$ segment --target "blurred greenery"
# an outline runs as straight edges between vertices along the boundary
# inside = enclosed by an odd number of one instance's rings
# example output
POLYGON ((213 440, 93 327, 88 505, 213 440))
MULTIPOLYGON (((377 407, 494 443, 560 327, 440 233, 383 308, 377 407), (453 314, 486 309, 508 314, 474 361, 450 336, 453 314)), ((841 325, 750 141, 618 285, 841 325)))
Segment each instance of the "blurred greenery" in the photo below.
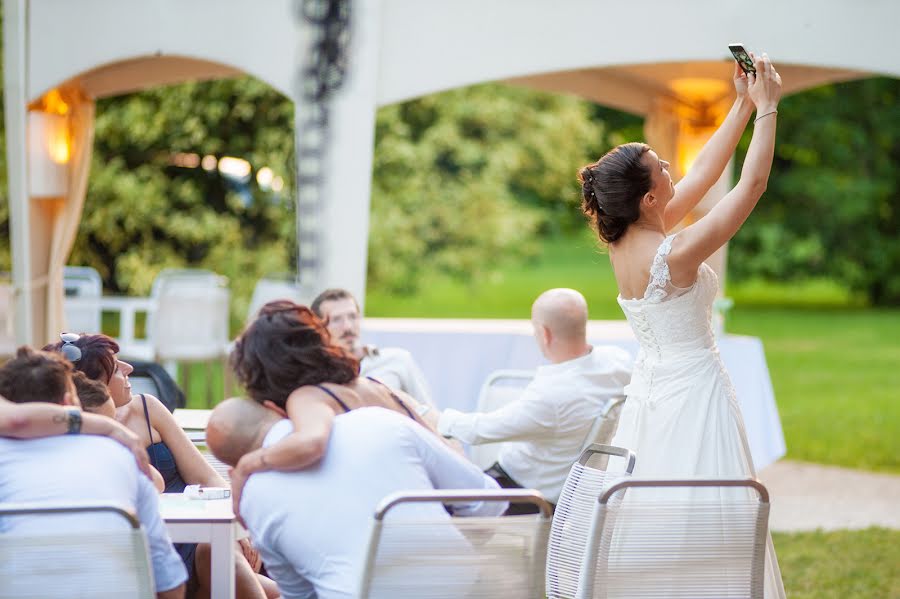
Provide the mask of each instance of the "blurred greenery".
MULTIPOLYGON (((900 305, 900 155, 900 79, 875 78, 841 84, 824 86, 784 98, 779 108, 775 159, 767 192, 744 227, 729 246, 729 275, 737 279, 755 277, 781 281, 825 276, 861 293, 873 305, 900 305)), ((739 161, 749 142, 748 130, 739 149, 739 161)))
POLYGON ((377 117, 374 161, 368 273, 370 288, 393 294, 411 293, 420 287, 422 279, 435 272, 475 281, 505 263, 519 262, 533 255, 536 233, 576 222, 575 197, 571 194, 572 166, 588 161, 590 144, 601 137, 603 125, 590 119, 589 105, 577 99, 497 85, 483 85, 436 94, 379 110, 377 117))
POLYGON ((108 292, 146 296, 156 275, 162 268, 192 266, 212 270, 229 277, 234 297, 233 310, 243 318, 257 277, 289 270, 294 244, 293 201, 289 185, 280 193, 259 188, 254 177, 264 166, 287 182, 293 180, 293 105, 258 80, 245 78, 204 83, 189 83, 98 101, 93 162, 83 219, 69 263, 91 265, 100 272, 108 292), (180 154, 221 157, 233 156, 245 159, 253 166, 245 178, 224 177, 219 170, 178 166, 175 157, 180 154))

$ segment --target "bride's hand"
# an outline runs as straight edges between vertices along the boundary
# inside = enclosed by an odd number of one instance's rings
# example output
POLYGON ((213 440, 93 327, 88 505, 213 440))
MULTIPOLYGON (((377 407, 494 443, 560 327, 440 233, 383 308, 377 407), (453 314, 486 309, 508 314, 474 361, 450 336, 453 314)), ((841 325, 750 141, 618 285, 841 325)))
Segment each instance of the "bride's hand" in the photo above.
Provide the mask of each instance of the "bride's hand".
POLYGON ((748 76, 749 81, 748 92, 751 99, 756 107, 758 114, 775 111, 782 94, 782 80, 769 59, 768 55, 764 53, 761 57, 754 60, 757 72, 748 76))
POLYGON ((735 60, 734 66, 733 83, 739 99, 748 97, 748 87, 749 81, 747 75, 735 60))

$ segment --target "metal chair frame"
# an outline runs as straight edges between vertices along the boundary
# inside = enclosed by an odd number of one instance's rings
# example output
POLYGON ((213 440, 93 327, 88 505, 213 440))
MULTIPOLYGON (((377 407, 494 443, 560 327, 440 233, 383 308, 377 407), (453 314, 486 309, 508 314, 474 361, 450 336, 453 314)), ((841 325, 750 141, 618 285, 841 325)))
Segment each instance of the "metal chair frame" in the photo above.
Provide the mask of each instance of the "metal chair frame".
MULTIPOLYGON (((568 525, 578 514, 572 512, 573 504, 580 498, 578 513, 587 511, 584 503, 590 499, 583 494, 571 499, 567 490, 581 481, 581 477, 574 479, 572 473, 581 472, 575 465, 600 471, 605 471, 610 456, 622 457, 626 463, 621 475, 630 476, 635 468, 636 456, 630 449, 601 444, 593 443, 584 449, 576 463, 571 470, 564 485, 553 519, 548 549, 546 567, 546 581, 547 597, 553 599, 566 596, 558 581, 561 567, 567 563, 569 572, 580 571, 579 564, 575 564, 573 560, 566 560, 561 551, 557 549, 556 539, 564 536, 568 537, 570 543, 574 532, 568 525), (591 460, 598 455, 605 456, 605 462, 598 469, 588 465, 591 460)), ((586 536, 579 535, 574 542, 580 542, 586 547, 588 543, 586 536)), ((581 528, 589 533, 589 522, 584 522, 581 528)))
MULTIPOLYGON (((128 524, 133 534, 139 534, 141 542, 131 545, 137 552, 136 557, 144 562, 146 566, 144 570, 147 576, 142 576, 140 571, 134 573, 136 585, 141 591, 138 599, 151 599, 156 597, 152 565, 146 539, 142 531, 140 522, 134 510, 118 504, 109 502, 82 502, 64 503, 58 502, 30 503, 0 503, 0 517, 31 515, 92 513, 99 512, 115 514, 123 518, 128 524)), ((47 577, 52 576, 52 562, 45 573, 47 577)), ((75 549, 78 544, 78 538, 73 536, 72 548, 75 549)))
MULTIPOLYGON (((370 599, 375 563, 383 530, 384 517, 394 508, 402 504, 415 503, 452 503, 478 501, 501 501, 513 503, 529 503, 538 507, 539 513, 535 516, 514 516, 505 518, 536 518, 542 522, 548 522, 552 516, 552 507, 538 491, 527 489, 479 490, 445 490, 402 492, 392 494, 384 498, 376 507, 373 526, 367 550, 359 594, 360 599, 370 599)), ((538 537, 534 548, 535 562, 542 563, 546 560, 546 537, 538 537)), ((543 583, 539 569, 536 569, 532 586, 535 590, 535 597, 544 598, 543 583)), ((478 520, 477 516, 464 520, 478 520)))
MULTIPOLYGON (((618 481, 610 486, 599 496, 591 527, 591 535, 583 557, 578 593, 575 599, 591 599, 594 595, 596 562, 603 530, 608 516, 607 508, 613 498, 631 488, 671 488, 682 487, 705 488, 731 488, 742 487, 754 490, 758 496, 765 515, 757 521, 756 537, 765 539, 768 528, 768 519, 769 495, 767 489, 756 478, 734 479, 643 479, 631 478, 618 481)), ((760 543, 759 548, 754 552, 752 569, 759 574, 758 579, 753 582, 752 587, 758 590, 758 594, 753 594, 753 599, 762 599, 765 555, 765 543, 760 543)))

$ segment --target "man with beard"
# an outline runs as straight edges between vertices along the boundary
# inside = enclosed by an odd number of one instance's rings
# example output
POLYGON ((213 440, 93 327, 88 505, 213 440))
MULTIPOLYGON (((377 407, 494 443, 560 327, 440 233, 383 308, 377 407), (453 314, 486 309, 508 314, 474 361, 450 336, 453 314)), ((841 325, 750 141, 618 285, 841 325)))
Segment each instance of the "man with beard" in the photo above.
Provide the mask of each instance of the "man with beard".
POLYGON ((361 316, 357 302, 349 291, 342 289, 328 289, 317 296, 311 305, 311 309, 326 325, 333 341, 343 347, 360 361, 360 376, 373 378, 394 389, 404 391, 422 404, 423 413, 434 405, 423 374, 408 351, 400 348, 379 348, 372 345, 363 345, 360 339, 361 316))

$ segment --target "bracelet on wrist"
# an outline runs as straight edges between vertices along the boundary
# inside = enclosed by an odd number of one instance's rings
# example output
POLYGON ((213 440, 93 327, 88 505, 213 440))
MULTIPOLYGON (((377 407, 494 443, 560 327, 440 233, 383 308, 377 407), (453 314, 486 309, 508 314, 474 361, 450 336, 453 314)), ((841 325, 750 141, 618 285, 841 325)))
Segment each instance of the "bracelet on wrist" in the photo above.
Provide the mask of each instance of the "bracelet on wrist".
POLYGON ((760 120, 761 119, 770 115, 777 115, 778 111, 777 110, 773 110, 756 117, 754 121, 754 124, 760 120))

